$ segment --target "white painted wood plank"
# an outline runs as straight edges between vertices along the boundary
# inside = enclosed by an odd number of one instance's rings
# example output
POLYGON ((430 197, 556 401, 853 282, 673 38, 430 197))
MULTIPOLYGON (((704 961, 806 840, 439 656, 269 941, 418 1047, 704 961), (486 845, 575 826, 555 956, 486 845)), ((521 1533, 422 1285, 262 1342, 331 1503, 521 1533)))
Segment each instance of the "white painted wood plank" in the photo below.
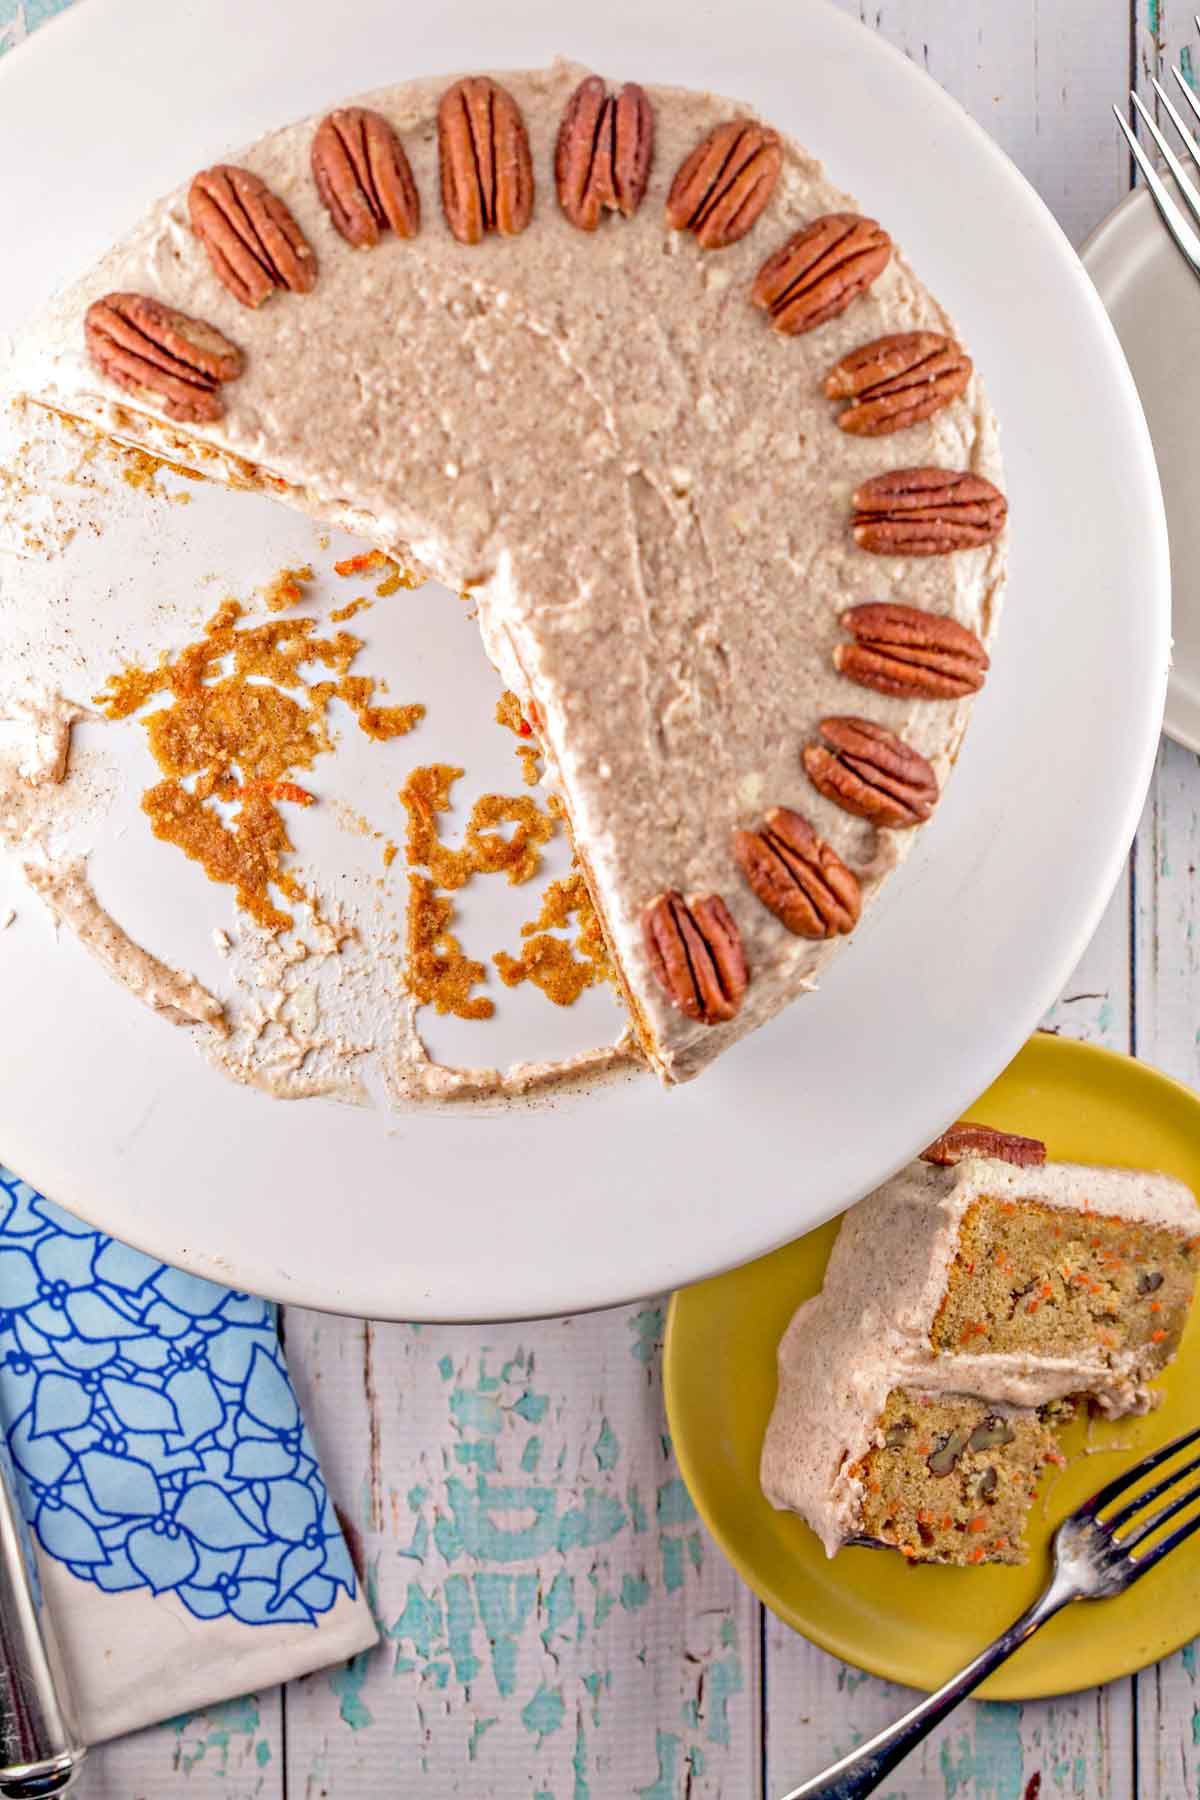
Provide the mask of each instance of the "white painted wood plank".
POLYGON ((1131 879, 1128 867, 1123 873, 1097 929, 1057 1002, 1048 1010, 1042 1028, 1067 1037, 1129 1051, 1132 1039, 1132 1002, 1130 978, 1131 934, 1131 879))
POLYGON ((77 1791, 81 1800, 159 1800, 160 1796, 186 1791, 189 1800, 283 1800, 283 1775, 281 1690, 275 1689, 260 1696, 250 1696, 140 1732, 91 1751, 77 1791))
MULTIPOLYGON (((1200 771, 1194 754, 1164 740, 1136 851, 1135 1021, 1139 1056, 1193 1087, 1200 1086, 1200 965, 1197 953, 1197 920, 1200 907, 1195 871, 1200 835, 1200 771)), ((1168 1800, 1200 1790, 1200 1690, 1197 1681, 1194 1645, 1138 1678, 1139 1793, 1143 1800, 1168 1800)))
POLYGON ((1136 955, 1135 974, 1137 1047, 1139 1056, 1190 1086, 1200 1088, 1200 942, 1196 933, 1200 915, 1200 894, 1195 873, 1200 844, 1200 772, 1195 755, 1164 739, 1136 847, 1136 955))
MULTIPOLYGON (((1200 1086, 1200 971, 1197 960, 1197 907, 1195 871, 1200 834, 1200 772, 1195 755, 1164 741, 1138 841, 1136 868, 1136 1028, 1139 1055, 1191 1086, 1200 1086)), ((1165 1800, 1200 1789, 1200 1692, 1197 1688, 1194 1646, 1138 1678, 1139 1793, 1148 1800, 1165 1800)), ((1178 0, 1136 0, 1136 60, 1138 89, 1147 104, 1158 109, 1150 83, 1153 74, 1172 86, 1167 70, 1178 63, 1191 76, 1200 58, 1200 42, 1194 22, 1195 7, 1178 0)))
POLYGON ((293 1795, 376 1796, 384 1773, 406 1772, 425 1794, 574 1795, 576 1800, 631 1793, 653 1800, 754 1793, 758 1784, 758 1606, 706 1539, 677 1474, 666 1437, 657 1361, 663 1307, 654 1303, 605 1315, 522 1326, 413 1329, 288 1312, 287 1355, 335 1491, 348 1499, 386 1644, 370 1658, 289 1688, 287 1718, 288 1788, 293 1795))
POLYGON ((1127 158, 1119 147, 1108 107, 1128 91, 1129 10, 1125 0, 985 0, 966 5, 940 0, 836 0, 840 6, 874 28, 937 79, 992 136, 1036 188, 1073 242, 1079 242, 1125 191, 1127 158))

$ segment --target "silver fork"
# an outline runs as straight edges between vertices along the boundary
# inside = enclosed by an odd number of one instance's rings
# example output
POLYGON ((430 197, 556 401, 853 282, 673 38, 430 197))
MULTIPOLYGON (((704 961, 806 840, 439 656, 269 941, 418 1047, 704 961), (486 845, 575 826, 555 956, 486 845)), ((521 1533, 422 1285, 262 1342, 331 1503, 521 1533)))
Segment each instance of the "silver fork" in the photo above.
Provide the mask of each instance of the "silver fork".
MULTIPOLYGON (((1152 200, 1170 235, 1194 274, 1200 277, 1200 239, 1171 197, 1170 193, 1122 112, 1114 105, 1114 115, 1145 181, 1152 200)), ((1156 122, 1135 91, 1131 92, 1130 99, 1173 176, 1184 204, 1194 220, 1200 224, 1200 201, 1181 163, 1156 122)), ((1168 117, 1178 133, 1193 164, 1200 170, 1200 145, 1159 81, 1153 78, 1153 88, 1168 117)), ((1200 122, 1200 103, 1180 68, 1176 65, 1171 72, 1183 98, 1196 120, 1200 122)), ((1200 31, 1200 15, 1194 15, 1196 24, 1200 31)))
POLYGON ((992 1672, 1058 1612, 1075 1601, 1108 1598, 1124 1591, 1200 1528, 1200 1511, 1139 1556, 1133 1554, 1149 1537, 1200 1499, 1200 1482, 1133 1524, 1146 1508, 1200 1468, 1198 1455, 1104 1518, 1100 1512, 1150 1474, 1200 1440, 1199 1427, 1165 1445, 1111 1481, 1062 1522, 1055 1533, 1052 1577, 1037 1601, 957 1675, 895 1723, 820 1774, 788 1793, 782 1800, 857 1800, 873 1791, 886 1775, 992 1672))

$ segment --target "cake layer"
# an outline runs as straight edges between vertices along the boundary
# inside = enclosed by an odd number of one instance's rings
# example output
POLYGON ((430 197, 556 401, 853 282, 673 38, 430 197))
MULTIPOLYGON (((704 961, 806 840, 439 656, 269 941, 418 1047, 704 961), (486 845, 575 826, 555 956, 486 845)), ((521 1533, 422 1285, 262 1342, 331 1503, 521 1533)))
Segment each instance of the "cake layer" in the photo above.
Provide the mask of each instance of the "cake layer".
POLYGON ((1031 1409, 992 1409, 986 1401, 963 1395, 933 1396, 900 1388, 891 1391, 875 1429, 876 1445, 848 1473, 861 1484, 860 1537, 899 1550, 908 1560, 972 1565, 984 1562, 1022 1563, 1027 1559, 1023 1542, 1026 1517, 1044 1465, 1062 1461, 1052 1429, 1031 1409))
MULTIPOLYGON (((415 236, 384 228, 372 248, 352 248, 330 214, 311 167, 316 118, 271 133, 232 159, 286 205, 315 261, 284 256, 291 288, 250 307, 220 279, 194 227, 224 190, 211 173, 199 203, 181 186, 52 307, 17 347, 14 385, 51 406, 218 477, 263 486, 317 518, 349 526, 412 569, 472 595, 491 656, 539 730, 648 1056, 665 1079, 683 1080, 807 988, 847 937, 796 937, 751 887, 735 852, 736 831, 757 832, 772 807, 797 810, 857 878, 868 913, 880 883, 912 843, 912 830, 876 828, 813 784, 801 760, 824 717, 854 715, 898 733, 945 780, 965 726, 980 658, 954 623, 992 640, 1006 560, 1002 537, 944 554, 876 553, 917 547, 926 513, 907 511, 898 541, 876 504, 854 540, 851 495, 873 477, 928 467, 1001 480, 993 419, 979 379, 957 354, 937 363, 945 403, 926 417, 918 404, 890 435, 860 435, 837 426, 846 395, 873 431, 890 406, 887 371, 843 373, 837 401, 824 388, 834 364, 884 335, 953 329, 898 250, 842 313, 796 336, 797 300, 768 309, 751 298, 764 260, 815 219, 856 210, 801 145, 780 140, 778 179, 750 230, 722 249, 671 223, 666 202, 676 172, 708 131, 749 110, 709 94, 649 89, 655 144, 643 201, 629 217, 607 212, 596 230, 579 229, 558 203, 553 174, 559 124, 585 71, 563 63, 499 76, 526 125, 534 186, 527 229, 462 242, 439 204, 438 105, 452 78, 403 82, 363 97, 400 136, 421 213, 415 236), (88 359, 83 322, 90 305, 109 293, 145 295, 217 330, 206 419, 173 425, 152 391, 123 392, 88 359), (709 1025, 676 1009, 658 981, 642 923, 650 901, 673 892, 722 896, 743 942, 750 982, 736 1017, 709 1025), (880 646, 878 614, 858 619, 854 646, 841 614, 883 600, 950 620, 949 642, 925 657, 922 694, 895 691, 896 644, 880 646)), ((399 184, 396 220, 412 224, 412 195, 399 184)), ((885 502, 904 511, 923 499, 908 491, 885 502)))
POLYGON ((1175 1353, 1185 1324, 1195 1276, 1194 1251, 1171 1230, 1093 1213, 1070 1214, 1034 1201, 974 1199, 961 1221, 956 1258, 948 1273, 946 1291, 930 1331, 932 1350, 953 1355, 992 1353, 1067 1358, 1090 1340, 1095 1355, 1112 1367, 1126 1357, 1138 1379, 1152 1379, 1175 1353))

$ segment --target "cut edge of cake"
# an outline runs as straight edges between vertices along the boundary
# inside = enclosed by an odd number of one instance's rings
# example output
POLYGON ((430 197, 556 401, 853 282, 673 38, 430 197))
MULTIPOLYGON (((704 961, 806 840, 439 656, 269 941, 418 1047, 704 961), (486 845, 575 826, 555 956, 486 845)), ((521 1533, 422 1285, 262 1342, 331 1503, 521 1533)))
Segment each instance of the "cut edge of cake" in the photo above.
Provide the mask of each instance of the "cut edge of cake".
POLYGON ((820 1293, 799 1307, 779 1346, 779 1388, 763 1448, 760 1479, 768 1501, 805 1517, 831 1556, 844 1544, 868 1540, 900 1549, 912 1560, 974 1562, 1024 1559, 1013 1531, 990 1528, 997 1496, 1009 1499, 1005 1473, 1031 1497, 1041 1470, 1056 1459, 1052 1427, 1084 1401, 1109 1418, 1150 1411, 1160 1397, 1149 1387, 1174 1356, 1186 1322, 1200 1240, 1200 1208, 1184 1183, 1155 1172, 1045 1162, 1038 1143, 970 1125, 952 1130, 917 1161, 845 1214, 820 1293), (995 1467, 997 1490, 964 1516, 968 1486, 995 1467), (995 1441, 964 1447, 989 1418, 1007 1422, 995 1441), (941 1480, 955 1504, 935 1513, 929 1497, 941 1480), (915 1429, 896 1430, 908 1412, 915 1429), (978 1415, 957 1444, 972 1408, 978 1415), (883 1497, 894 1503, 891 1526, 883 1497))

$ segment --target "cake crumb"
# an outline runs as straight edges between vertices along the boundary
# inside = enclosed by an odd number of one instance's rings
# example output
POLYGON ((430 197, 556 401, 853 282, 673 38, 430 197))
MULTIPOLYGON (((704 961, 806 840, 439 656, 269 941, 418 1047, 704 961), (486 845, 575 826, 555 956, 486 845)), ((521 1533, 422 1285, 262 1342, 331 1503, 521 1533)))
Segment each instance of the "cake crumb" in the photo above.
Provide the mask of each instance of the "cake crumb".
POLYGON ((483 795, 473 805, 461 850, 450 849, 439 840, 437 814, 451 810, 450 787, 465 771, 443 763, 413 769, 399 796, 408 813, 407 854, 408 864, 427 868, 436 886, 451 890, 460 889, 473 874, 506 872, 511 885, 529 880, 541 866, 541 847, 552 838, 558 823, 549 810, 543 812, 530 796, 483 795), (496 827, 507 822, 515 826, 512 836, 506 839, 496 827))
POLYGON ((414 871, 409 876, 409 898, 407 916, 407 982, 418 1004, 432 1004, 439 1014, 450 1013, 465 1020, 481 1020, 492 1016, 495 1004, 485 996, 472 996, 471 988, 486 977, 485 965, 468 958, 448 928, 453 915, 453 901, 436 893, 433 882, 414 871))
POLYGON ((408 733, 425 717, 426 708, 420 703, 397 706, 377 706, 372 703, 376 683, 372 677, 344 676, 337 685, 337 693, 351 708, 362 731, 375 741, 388 741, 408 733))
MULTIPOLYGON (((289 929, 294 919, 277 898, 316 907, 310 896, 284 865, 293 848, 280 805, 312 806, 316 796, 293 778, 333 747, 326 721, 328 703, 335 695, 347 699, 367 735, 382 740, 410 730, 424 711, 423 707, 373 708, 374 680, 347 673, 363 642, 343 630, 320 637, 317 619, 301 617, 244 625, 242 603, 230 597, 207 622, 202 638, 148 670, 132 665, 111 676, 96 700, 110 719, 125 719, 161 692, 170 698, 142 721, 163 779, 144 793, 141 804, 156 837, 176 845, 215 882, 232 885, 240 908, 272 934, 289 929), (306 680, 314 664, 329 670, 334 679, 306 680), (213 803, 239 807, 231 821, 213 803)), ((282 575, 305 579, 305 570, 294 570, 282 575)))
POLYGON ((370 608, 374 603, 365 596, 360 596, 344 606, 334 609, 329 615, 330 621, 337 623, 343 622, 354 616, 360 611, 370 608))
POLYGON ((553 880, 548 886, 537 918, 521 926, 522 937, 530 939, 517 959, 503 950, 492 956, 505 986, 515 987, 528 979, 557 1006, 572 1005, 588 987, 612 977, 602 933, 583 875, 576 870, 565 878, 553 880), (567 938, 549 935, 552 931, 568 928, 573 917, 579 922, 574 946, 567 938))
POLYGON ((307 564, 297 568, 282 567, 267 585, 258 590, 268 610, 274 612, 284 611, 305 599, 304 587, 315 579, 312 566, 307 564))
POLYGON ((377 597, 388 597, 400 588, 413 589, 420 585, 419 579, 408 571, 404 571, 394 560, 379 549, 372 549, 334 563, 334 571, 340 577, 357 576, 380 570, 386 571, 375 589, 377 597))

